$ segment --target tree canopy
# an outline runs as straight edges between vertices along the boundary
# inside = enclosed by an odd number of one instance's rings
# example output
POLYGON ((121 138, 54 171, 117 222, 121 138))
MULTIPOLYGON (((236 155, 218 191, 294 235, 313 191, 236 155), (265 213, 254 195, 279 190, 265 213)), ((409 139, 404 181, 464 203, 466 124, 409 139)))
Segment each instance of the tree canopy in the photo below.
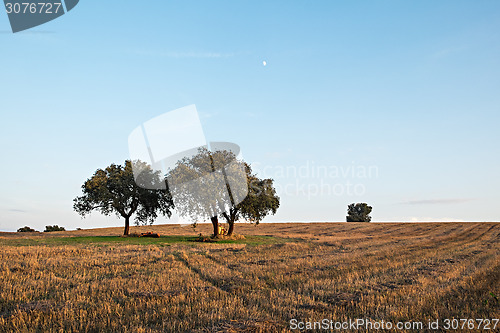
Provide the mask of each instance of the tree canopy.
POLYGON ((372 207, 365 203, 353 203, 349 205, 348 204, 348 209, 346 219, 347 222, 370 222, 371 220, 371 216, 369 215, 372 211, 372 207))
POLYGON ((135 224, 152 224, 159 214, 170 217, 173 206, 173 202, 168 190, 150 189, 162 187, 154 185, 165 181, 159 171, 153 171, 149 165, 143 162, 126 160, 124 166, 113 164, 104 169, 98 169, 82 186, 83 195, 74 199, 73 209, 83 217, 95 210, 105 215, 115 214, 125 219, 124 235, 128 235, 130 217, 135 214, 135 224), (142 172, 134 178, 133 167, 138 170, 142 172))
POLYGON ((259 224, 261 220, 270 214, 274 215, 279 207, 280 199, 277 195, 273 183, 273 179, 259 179, 256 175, 252 173, 251 167, 247 163, 243 162, 245 165, 246 173, 248 184, 248 194, 243 201, 234 207, 229 209, 229 213, 224 213, 223 215, 227 221, 230 227, 228 233, 230 235, 232 234, 234 227, 234 222, 238 220, 241 217, 254 223, 259 224))
POLYGON ((194 222, 210 218, 214 229, 214 236, 218 235, 218 217, 223 216, 229 224, 228 236, 232 234, 234 229, 234 223, 241 218, 258 223, 266 216, 270 214, 275 214, 279 206, 279 198, 276 194, 272 179, 260 179, 252 173, 251 167, 243 161, 237 159, 234 153, 228 150, 216 150, 212 152, 203 147, 199 149, 197 154, 178 161, 176 165, 167 175, 167 180, 176 208, 180 216, 191 218, 194 222))

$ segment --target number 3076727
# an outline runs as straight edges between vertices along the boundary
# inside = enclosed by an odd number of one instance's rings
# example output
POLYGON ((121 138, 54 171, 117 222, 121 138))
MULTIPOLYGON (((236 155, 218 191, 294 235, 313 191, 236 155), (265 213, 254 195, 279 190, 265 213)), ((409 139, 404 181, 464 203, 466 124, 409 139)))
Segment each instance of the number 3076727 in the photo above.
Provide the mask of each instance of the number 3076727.
POLYGON ((5 3, 7 14, 12 14, 10 13, 19 14, 57 14, 62 8, 62 3, 46 3, 42 2, 34 3, 21 3, 15 2, 17 3, 5 3))

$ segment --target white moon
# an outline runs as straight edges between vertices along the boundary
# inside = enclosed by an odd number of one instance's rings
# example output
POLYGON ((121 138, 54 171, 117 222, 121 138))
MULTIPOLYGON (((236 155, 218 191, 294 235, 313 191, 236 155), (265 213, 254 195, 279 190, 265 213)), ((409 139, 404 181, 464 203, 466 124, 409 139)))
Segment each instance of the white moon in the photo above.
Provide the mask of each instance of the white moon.
POLYGON ((263 66, 266 66, 268 64, 266 63, 268 62, 264 61, 262 62, 263 66))

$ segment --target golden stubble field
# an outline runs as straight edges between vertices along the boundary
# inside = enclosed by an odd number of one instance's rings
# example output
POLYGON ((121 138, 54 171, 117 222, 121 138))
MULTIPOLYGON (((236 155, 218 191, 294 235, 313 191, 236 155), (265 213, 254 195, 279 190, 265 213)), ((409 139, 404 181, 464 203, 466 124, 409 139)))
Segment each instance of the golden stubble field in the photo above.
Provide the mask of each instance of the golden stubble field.
MULTIPOLYGON (((40 331, 65 332, 290 332, 290 320, 306 322, 326 319, 339 322, 363 318, 374 321, 417 321, 424 322, 456 318, 488 319, 500 317, 500 245, 500 223, 305 223, 271 224, 265 223, 258 226, 238 224, 235 232, 248 236, 246 240, 224 244, 183 242, 131 244, 138 239, 122 237, 119 242, 110 241, 86 242, 94 236, 119 236, 123 228, 115 228, 36 234, 0 234, 0 332, 27 332, 40 331)), ((195 235, 190 227, 162 225, 132 228, 132 232, 154 231, 166 235, 195 235)), ((196 231, 209 234, 211 225, 200 225, 196 231)), ((415 332, 423 330, 404 329, 397 332, 415 332)), ((342 331, 367 331, 347 329, 342 331)))

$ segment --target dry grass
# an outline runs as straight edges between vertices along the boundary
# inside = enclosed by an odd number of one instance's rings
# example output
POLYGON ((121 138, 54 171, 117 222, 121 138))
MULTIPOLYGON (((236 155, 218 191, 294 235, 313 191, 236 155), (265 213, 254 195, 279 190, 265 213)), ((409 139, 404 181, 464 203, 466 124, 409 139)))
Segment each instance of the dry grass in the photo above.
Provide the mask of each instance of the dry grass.
MULTIPOLYGON (((245 235, 272 235, 291 238, 287 241, 253 245, 242 239, 233 244, 185 243, 132 245, 124 243, 50 245, 50 243, 31 246, 9 245, 12 239, 30 237, 47 239, 55 237, 109 235, 120 235, 122 228, 87 230, 34 235, 0 234, 0 331, 119 332, 288 332, 290 319, 317 321, 325 318, 337 321, 359 318, 397 322, 409 320, 424 321, 449 318, 500 318, 500 305, 493 295, 500 295, 500 223, 380 224, 316 223, 312 224, 263 224, 256 228, 250 225, 238 225, 236 231, 245 235)), ((194 235, 192 228, 176 226, 133 227, 132 232, 154 231, 164 235, 194 235)), ((199 225, 197 232, 209 233, 211 225, 199 225)))

